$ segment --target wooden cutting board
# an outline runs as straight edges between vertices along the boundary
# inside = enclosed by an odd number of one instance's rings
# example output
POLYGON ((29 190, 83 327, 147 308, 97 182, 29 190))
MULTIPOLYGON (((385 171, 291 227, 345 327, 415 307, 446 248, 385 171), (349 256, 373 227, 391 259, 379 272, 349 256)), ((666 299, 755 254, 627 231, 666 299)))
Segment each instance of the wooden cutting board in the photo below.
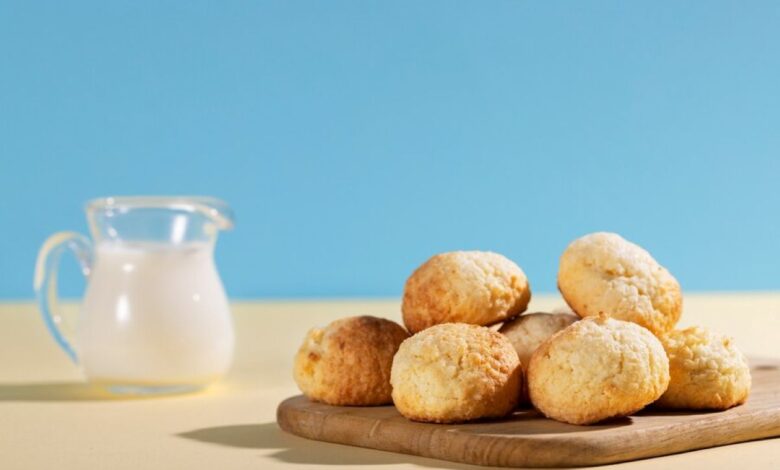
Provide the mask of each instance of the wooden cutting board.
POLYGON ((417 423, 406 420, 392 406, 374 407, 337 407, 312 402, 300 395, 281 402, 277 411, 277 422, 283 430, 306 438, 479 465, 541 467, 596 465, 640 459, 776 436, 780 436, 780 359, 751 359, 753 386, 751 396, 746 404, 723 412, 671 412, 649 409, 634 416, 612 420, 598 425, 586 426, 569 425, 546 419, 534 410, 519 410, 506 419, 451 425, 417 423))

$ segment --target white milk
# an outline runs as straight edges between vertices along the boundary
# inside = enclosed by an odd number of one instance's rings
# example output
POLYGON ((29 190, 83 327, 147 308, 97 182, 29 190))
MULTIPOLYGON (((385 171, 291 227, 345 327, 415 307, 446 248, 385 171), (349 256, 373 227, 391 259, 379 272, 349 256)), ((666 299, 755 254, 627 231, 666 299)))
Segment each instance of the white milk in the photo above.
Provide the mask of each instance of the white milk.
POLYGON ((228 302, 214 264, 211 244, 195 243, 178 246, 149 243, 132 243, 102 242, 95 247, 95 260, 85 296, 79 327, 79 358, 89 379, 120 384, 167 385, 197 385, 211 381, 224 373, 231 363, 234 338, 228 302))

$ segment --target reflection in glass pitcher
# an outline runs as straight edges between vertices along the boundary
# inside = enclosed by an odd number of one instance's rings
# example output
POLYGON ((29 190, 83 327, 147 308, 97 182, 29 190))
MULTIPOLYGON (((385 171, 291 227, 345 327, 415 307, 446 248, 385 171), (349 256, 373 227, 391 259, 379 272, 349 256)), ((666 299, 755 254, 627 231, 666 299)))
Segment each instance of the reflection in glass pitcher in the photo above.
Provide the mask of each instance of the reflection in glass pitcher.
POLYGON ((87 379, 108 385, 113 391, 139 393, 178 392, 201 387, 221 377, 229 367, 233 355, 234 335, 228 302, 213 260, 213 252, 218 232, 233 227, 233 216, 229 207, 221 200, 198 197, 118 197, 90 201, 85 208, 94 243, 82 235, 70 232, 57 233, 46 241, 39 254, 35 277, 35 287, 43 317, 54 338, 71 358, 81 366, 87 379), (88 282, 76 333, 61 331, 56 299, 57 264, 62 253, 68 249, 75 253, 88 282))

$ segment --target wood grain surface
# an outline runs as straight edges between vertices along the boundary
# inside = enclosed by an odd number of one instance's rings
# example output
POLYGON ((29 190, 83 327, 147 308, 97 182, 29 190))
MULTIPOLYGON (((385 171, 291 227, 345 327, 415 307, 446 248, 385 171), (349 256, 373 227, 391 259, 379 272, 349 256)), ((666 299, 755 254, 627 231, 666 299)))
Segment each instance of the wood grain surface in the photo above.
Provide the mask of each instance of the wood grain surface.
POLYGON ((547 419, 532 409, 519 410, 507 419, 451 425, 417 423, 406 420, 392 406, 376 407, 336 407, 312 402, 299 395, 281 402, 277 410, 277 422, 283 430, 305 438, 466 463, 491 466, 542 467, 595 465, 634 460, 759 439, 780 436, 780 360, 752 358, 751 363, 753 382, 752 392, 747 404, 722 412, 671 412, 649 408, 636 415, 589 426, 568 425, 547 419))

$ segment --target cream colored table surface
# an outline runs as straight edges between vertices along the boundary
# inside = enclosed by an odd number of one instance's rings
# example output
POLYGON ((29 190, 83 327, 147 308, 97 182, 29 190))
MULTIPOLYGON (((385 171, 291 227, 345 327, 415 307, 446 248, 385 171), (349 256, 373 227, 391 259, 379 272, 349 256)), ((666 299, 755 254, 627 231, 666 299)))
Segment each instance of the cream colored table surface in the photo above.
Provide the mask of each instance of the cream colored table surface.
MULTIPOLYGON (((280 432, 275 422, 275 408, 281 400, 298 392, 291 378, 292 358, 307 329, 346 315, 369 314, 400 319, 398 301, 326 301, 322 302, 262 302, 233 304, 238 341, 234 367, 225 381, 204 392, 194 395, 148 399, 111 399, 80 383, 79 371, 54 344, 32 304, 0 304, 0 469, 172 469, 183 468, 226 469, 327 468, 370 466, 383 469, 434 467, 451 468, 481 468, 416 457, 306 440, 280 432)), ((731 334, 747 354, 780 357, 780 294, 687 295, 682 325, 703 324, 731 334)), ((613 466, 636 469, 663 468, 780 468, 780 438, 716 448, 613 466)), ((545 310, 563 305, 557 296, 535 296, 530 310, 545 310)))

